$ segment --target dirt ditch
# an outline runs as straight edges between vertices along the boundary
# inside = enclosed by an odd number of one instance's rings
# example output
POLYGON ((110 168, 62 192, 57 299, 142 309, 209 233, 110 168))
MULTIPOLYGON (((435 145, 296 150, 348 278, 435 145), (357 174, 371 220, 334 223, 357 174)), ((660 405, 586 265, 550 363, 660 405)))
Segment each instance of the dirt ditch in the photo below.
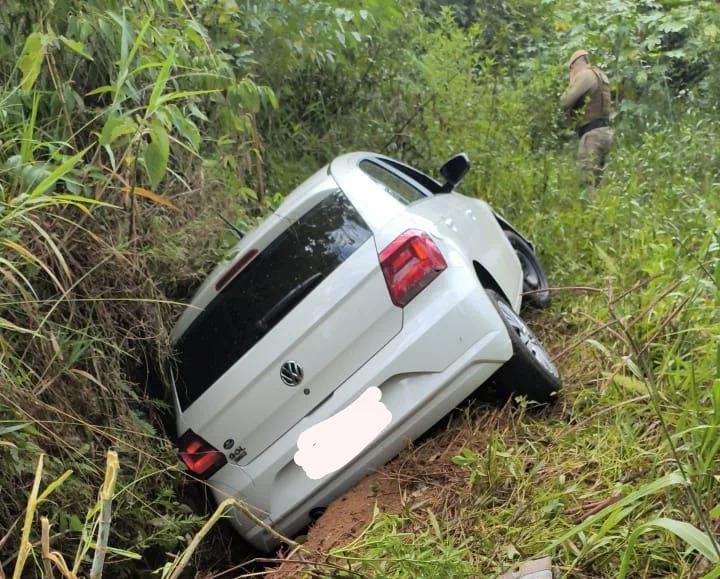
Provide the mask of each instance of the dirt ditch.
POLYGON ((327 553, 333 549, 347 545, 357 538, 373 520, 374 508, 386 514, 400 514, 422 509, 451 508, 459 492, 466 488, 466 473, 451 463, 451 458, 467 446, 475 447, 483 445, 490 423, 496 423, 505 414, 504 410, 490 407, 479 410, 474 403, 460 411, 456 411, 425 434, 420 440, 374 474, 369 475, 343 496, 333 502, 309 530, 301 549, 287 555, 284 563, 267 570, 267 577, 287 579, 301 577, 305 573, 325 574, 337 564, 328 562, 327 553), (478 411, 482 419, 478 420, 478 411))

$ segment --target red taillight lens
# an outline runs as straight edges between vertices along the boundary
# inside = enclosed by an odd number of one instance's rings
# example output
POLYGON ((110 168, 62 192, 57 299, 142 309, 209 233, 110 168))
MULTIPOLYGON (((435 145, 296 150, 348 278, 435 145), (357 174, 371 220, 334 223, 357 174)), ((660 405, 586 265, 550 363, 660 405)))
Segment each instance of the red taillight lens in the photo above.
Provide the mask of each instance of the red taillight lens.
POLYGON ((417 230, 408 230, 402 234, 380 253, 380 263, 393 303, 400 307, 404 307, 426 287, 443 271, 447 268, 447 264, 436 244, 427 233, 417 230))
POLYGON ((227 459, 223 453, 217 450, 191 430, 187 430, 181 437, 178 442, 179 450, 179 456, 190 472, 199 477, 208 478, 211 476, 227 463, 227 459))

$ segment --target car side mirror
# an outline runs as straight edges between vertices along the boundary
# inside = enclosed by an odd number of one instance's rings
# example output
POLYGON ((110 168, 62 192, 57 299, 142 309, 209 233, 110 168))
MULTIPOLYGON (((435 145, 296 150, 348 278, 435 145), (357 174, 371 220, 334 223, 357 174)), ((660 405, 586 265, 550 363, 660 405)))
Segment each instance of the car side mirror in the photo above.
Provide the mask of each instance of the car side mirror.
POLYGON ((460 182, 470 169, 470 162, 467 153, 461 153, 454 156, 445 163, 440 169, 440 173, 446 181, 442 188, 442 193, 447 193, 452 191, 456 185, 460 182))

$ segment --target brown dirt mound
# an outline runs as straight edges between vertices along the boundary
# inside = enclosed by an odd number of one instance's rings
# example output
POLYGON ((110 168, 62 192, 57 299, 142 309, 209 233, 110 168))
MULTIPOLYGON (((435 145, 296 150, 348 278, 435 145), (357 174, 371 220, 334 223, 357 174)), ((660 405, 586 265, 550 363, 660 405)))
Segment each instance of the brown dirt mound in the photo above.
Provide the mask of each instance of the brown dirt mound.
MULTIPOLYGON (((324 576, 337 567, 326 559, 330 549, 350 544, 372 522, 375 505, 383 513, 398 514, 422 508, 434 510, 442 504, 452 503, 456 491, 465 488, 465 474, 450 463, 450 458, 467 445, 476 446, 483 443, 485 430, 471 416, 471 409, 466 408, 464 414, 453 413, 449 421, 445 420, 429 431, 415 446, 404 451, 395 459, 377 472, 365 478, 347 493, 332 503, 327 510, 310 529, 302 549, 287 555, 284 563, 273 569, 269 569, 266 576, 273 579, 286 579, 307 576, 324 576)), ((486 428, 489 421, 496 420, 501 411, 496 409, 487 413, 482 423, 486 428)))

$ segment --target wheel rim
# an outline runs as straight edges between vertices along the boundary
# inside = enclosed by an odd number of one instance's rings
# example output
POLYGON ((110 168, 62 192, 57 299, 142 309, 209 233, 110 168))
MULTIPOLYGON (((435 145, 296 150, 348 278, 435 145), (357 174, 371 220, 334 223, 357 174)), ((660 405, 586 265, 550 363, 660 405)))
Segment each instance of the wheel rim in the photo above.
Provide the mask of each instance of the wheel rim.
POLYGON ((498 302, 499 309, 503 317, 508 324, 517 335, 525 347, 533 356, 543 368, 555 377, 559 379, 559 373, 549 354, 542 345, 537 337, 522 319, 514 311, 509 305, 503 302, 498 302))
POLYGON ((526 291, 531 291, 540 289, 540 279, 536 267, 526 255, 520 251, 516 251, 523 271, 523 279, 526 291))

